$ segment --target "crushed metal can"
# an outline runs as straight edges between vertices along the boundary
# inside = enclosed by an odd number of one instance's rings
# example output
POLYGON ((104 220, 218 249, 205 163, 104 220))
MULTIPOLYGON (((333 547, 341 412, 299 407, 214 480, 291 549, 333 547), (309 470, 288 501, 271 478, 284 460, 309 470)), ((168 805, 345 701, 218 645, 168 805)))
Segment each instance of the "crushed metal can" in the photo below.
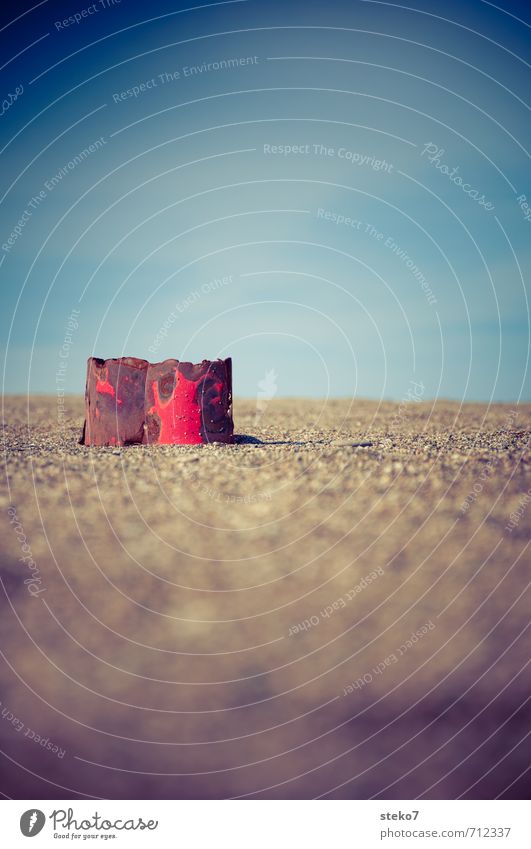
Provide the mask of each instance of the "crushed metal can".
POLYGON ((152 365, 145 360, 129 357, 115 359, 88 358, 85 400, 85 422, 80 443, 93 446, 122 446, 136 444, 203 444, 213 442, 233 443, 232 392, 232 359, 204 360, 198 364, 170 359, 152 365))

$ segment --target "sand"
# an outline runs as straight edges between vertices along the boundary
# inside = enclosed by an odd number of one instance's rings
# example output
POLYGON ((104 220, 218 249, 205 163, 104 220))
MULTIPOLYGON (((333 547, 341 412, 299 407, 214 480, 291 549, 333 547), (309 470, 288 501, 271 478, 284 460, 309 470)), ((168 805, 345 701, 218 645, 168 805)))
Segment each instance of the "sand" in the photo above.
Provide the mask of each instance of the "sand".
POLYGON ((254 400, 235 404, 236 446, 88 448, 77 444, 83 418, 82 398, 68 399, 64 418, 54 397, 4 399, 5 476, 2 491, 1 744, 4 755, 0 791, 12 798, 519 798, 529 796, 529 673, 528 541, 531 521, 530 406, 406 402, 274 399, 257 415, 254 400))

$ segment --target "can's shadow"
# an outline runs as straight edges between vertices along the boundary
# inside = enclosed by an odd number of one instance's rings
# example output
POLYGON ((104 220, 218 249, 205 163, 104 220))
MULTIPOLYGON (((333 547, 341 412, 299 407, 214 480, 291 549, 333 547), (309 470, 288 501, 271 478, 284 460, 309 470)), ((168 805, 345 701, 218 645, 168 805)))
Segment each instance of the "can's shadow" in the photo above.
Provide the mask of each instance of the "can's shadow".
POLYGON ((318 444, 323 444, 327 443, 327 440, 309 440, 305 441, 297 440, 284 440, 280 441, 272 440, 262 440, 256 437, 249 435, 244 434, 240 435, 235 435, 234 440, 235 444, 244 445, 292 445, 294 446, 318 444))

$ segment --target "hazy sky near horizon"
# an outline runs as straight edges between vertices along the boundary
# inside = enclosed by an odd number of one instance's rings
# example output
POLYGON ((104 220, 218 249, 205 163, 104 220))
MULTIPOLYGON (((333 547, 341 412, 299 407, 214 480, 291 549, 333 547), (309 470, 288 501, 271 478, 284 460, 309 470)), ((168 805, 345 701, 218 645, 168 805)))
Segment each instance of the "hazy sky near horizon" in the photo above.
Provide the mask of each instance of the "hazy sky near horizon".
POLYGON ((525 3, 449 2, 321 2, 240 0, 222 3, 48 1, 11 4, 2 9, 1 221, 0 246, 2 360, 5 392, 83 393, 86 357, 139 356, 155 361, 171 357, 195 361, 233 355, 235 395, 253 397, 266 373, 274 370, 277 395, 403 398, 415 380, 426 397, 510 401, 531 398, 528 370, 531 189, 529 162, 529 7, 525 3))

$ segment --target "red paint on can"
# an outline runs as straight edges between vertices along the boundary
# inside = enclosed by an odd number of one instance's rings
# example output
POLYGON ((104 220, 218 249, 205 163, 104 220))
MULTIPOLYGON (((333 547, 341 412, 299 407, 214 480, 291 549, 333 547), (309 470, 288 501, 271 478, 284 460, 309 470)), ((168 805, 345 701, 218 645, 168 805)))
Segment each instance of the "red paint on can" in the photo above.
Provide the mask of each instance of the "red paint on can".
POLYGON ((155 414, 160 419, 160 429, 157 440, 158 444, 199 444, 203 442, 201 435, 201 410, 196 400, 196 392, 198 381, 189 381, 177 370, 174 390, 168 399, 161 398, 159 392, 159 382, 155 379, 151 384, 154 399, 154 403, 147 412, 151 415, 155 414))
POLYGON ((194 364, 170 359, 149 366, 146 384, 146 442, 162 444, 202 444, 212 442, 233 442, 231 367, 231 359, 210 361, 194 364))
POLYGON ((115 397, 115 390, 113 386, 109 382, 107 378, 104 380, 98 379, 96 383, 96 390, 98 393, 102 393, 110 395, 111 397, 115 397))
POLYGON ((135 358, 124 358, 104 360, 91 357, 88 362, 86 396, 86 419, 81 442, 87 445, 123 445, 143 443, 154 444, 200 444, 214 442, 233 443, 232 398, 232 365, 230 359, 205 360, 198 364, 170 359, 154 365, 135 358))

